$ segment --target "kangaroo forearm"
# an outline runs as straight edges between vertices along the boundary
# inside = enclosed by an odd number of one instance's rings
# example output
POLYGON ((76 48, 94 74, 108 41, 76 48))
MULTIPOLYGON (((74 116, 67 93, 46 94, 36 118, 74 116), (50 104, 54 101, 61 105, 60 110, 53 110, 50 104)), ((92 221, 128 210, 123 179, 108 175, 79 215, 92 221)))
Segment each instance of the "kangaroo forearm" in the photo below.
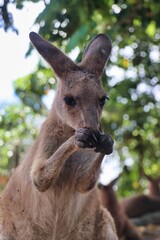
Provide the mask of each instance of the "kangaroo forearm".
POLYGON ((88 169, 83 169, 83 165, 80 169, 78 173, 77 178, 76 190, 80 192, 85 192, 91 190, 95 185, 99 177, 100 171, 100 166, 102 161, 105 154, 101 153, 100 153, 98 154, 97 154, 95 159, 90 160, 88 161, 93 161, 93 163, 91 163, 88 169))
POLYGON ((78 150, 78 149, 75 144, 75 138, 76 137, 72 136, 64 143, 63 143, 51 157, 42 163, 38 166, 37 165, 35 170, 32 170, 33 174, 33 181, 35 185, 39 191, 44 191, 48 189, 50 185, 55 183, 59 176, 66 160, 68 159, 71 154, 78 150))

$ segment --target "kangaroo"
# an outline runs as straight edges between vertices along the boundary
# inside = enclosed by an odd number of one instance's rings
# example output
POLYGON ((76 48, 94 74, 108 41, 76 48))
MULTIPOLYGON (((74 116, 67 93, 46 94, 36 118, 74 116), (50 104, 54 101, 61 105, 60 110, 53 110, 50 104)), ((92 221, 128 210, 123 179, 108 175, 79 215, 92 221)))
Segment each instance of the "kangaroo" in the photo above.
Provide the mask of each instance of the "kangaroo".
POLYGON ((77 64, 70 59, 57 48, 34 32, 30 32, 30 38, 32 43, 44 59, 51 65, 57 76, 59 82, 51 110, 48 117, 44 122, 41 128, 39 135, 30 151, 14 172, 6 187, 2 193, 0 199, 0 240, 97 240, 117 240, 117 236, 114 223, 112 218, 108 211, 100 205, 97 190, 97 183, 100 172, 100 167, 104 156, 110 154, 113 150, 113 141, 110 135, 100 132, 100 119, 102 110, 107 96, 99 79, 111 51, 111 41, 106 35, 100 34, 95 37, 89 44, 84 52, 81 63, 77 64))
POLYGON ((154 178, 153 177, 148 175, 143 171, 142 175, 149 181, 148 188, 148 194, 141 194, 136 196, 132 196, 124 199, 121 201, 121 204, 124 210, 128 217, 132 218, 144 216, 142 215, 146 214, 160 211, 160 187, 159 185, 160 181, 160 177, 154 178))
POLYGON ((116 227, 117 231, 117 234, 120 240, 142 240, 142 237, 138 232, 125 213, 118 200, 115 192, 113 188, 115 184, 121 175, 120 173, 120 175, 111 181, 108 185, 104 185, 101 183, 99 183, 98 188, 99 186, 99 191, 101 202, 104 207, 108 209, 112 216, 115 222, 116 227))
POLYGON ((160 211, 160 200, 156 198, 153 198, 144 194, 142 194, 140 195, 128 197, 124 199, 121 201, 121 205, 123 208, 125 212, 129 218, 134 218, 143 216, 145 214, 156 212, 160 211))

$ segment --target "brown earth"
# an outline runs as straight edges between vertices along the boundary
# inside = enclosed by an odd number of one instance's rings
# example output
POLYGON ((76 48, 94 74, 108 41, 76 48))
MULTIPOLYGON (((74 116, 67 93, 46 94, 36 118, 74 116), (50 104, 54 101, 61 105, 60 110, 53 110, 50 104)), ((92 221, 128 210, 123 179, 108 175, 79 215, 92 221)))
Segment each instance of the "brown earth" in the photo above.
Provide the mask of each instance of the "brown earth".
POLYGON ((137 227, 137 229, 140 233, 141 231, 141 233, 144 238, 144 240, 160 240, 160 225, 156 225, 150 224, 149 225, 141 227, 137 227))

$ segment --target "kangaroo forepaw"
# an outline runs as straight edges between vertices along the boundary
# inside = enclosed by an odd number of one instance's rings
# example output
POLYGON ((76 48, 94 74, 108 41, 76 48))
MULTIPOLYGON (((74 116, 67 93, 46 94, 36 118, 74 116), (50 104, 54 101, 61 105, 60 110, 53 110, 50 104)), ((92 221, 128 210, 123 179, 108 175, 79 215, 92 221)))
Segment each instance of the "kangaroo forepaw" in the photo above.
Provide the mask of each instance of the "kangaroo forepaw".
POLYGON ((95 148, 97 145, 98 141, 96 137, 94 132, 90 129, 86 128, 79 128, 76 132, 75 134, 76 144, 79 148, 95 148))
POLYGON ((95 152, 99 152, 103 153, 107 155, 111 154, 113 151, 113 146, 114 142, 112 138, 109 134, 101 134, 98 139, 98 144, 96 145, 95 152))
POLYGON ((99 131, 95 132, 90 129, 86 128, 79 128, 76 132, 75 134, 76 144, 79 148, 95 148, 95 152, 99 152, 103 153, 107 155, 111 154, 113 151, 113 146, 114 142, 112 138, 109 134, 101 134, 99 131))

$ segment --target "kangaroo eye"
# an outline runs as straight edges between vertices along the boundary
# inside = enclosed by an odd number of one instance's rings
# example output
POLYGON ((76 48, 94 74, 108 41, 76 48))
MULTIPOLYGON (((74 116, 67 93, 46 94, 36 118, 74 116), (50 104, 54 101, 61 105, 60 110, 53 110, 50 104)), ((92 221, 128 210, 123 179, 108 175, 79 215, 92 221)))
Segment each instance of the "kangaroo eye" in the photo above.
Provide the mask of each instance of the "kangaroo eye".
POLYGON ((65 96, 63 100, 64 100, 67 105, 70 106, 74 107, 76 104, 76 103, 75 99, 71 96, 65 96))
POLYGON ((103 107, 105 105, 106 99, 109 100, 109 97, 107 96, 103 96, 99 101, 100 107, 103 107))

